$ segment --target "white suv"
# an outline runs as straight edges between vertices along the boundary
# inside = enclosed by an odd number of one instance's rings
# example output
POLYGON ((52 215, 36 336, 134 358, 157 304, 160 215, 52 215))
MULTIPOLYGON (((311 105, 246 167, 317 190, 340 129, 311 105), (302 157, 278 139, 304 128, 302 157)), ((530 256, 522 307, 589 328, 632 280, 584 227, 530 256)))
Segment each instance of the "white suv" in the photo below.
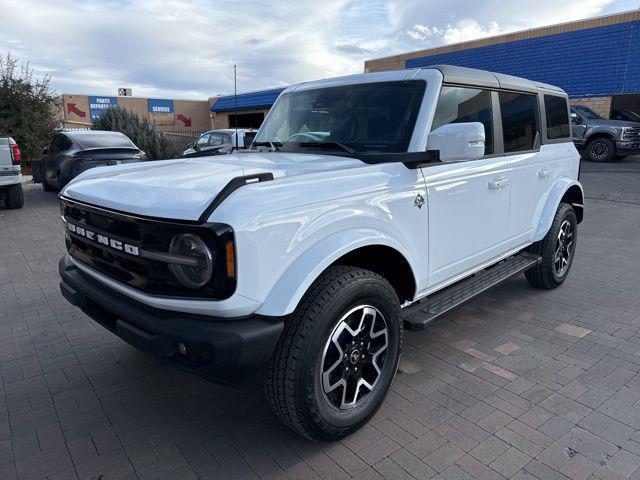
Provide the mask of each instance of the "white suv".
POLYGON ((21 153, 18 146, 12 137, 0 135, 0 199, 4 199, 5 206, 10 209, 15 209, 22 208, 24 204, 24 199, 22 187, 21 160, 21 153))
POLYGON ((559 88, 505 75, 448 66, 421 69, 358 75, 296 85, 281 93, 253 142, 259 150, 227 155, 98 168, 81 174, 62 191, 61 202, 68 253, 60 262, 61 290, 67 299, 124 340, 171 365, 229 385, 261 380, 273 410, 286 425, 309 438, 326 441, 339 439, 358 429, 375 413, 388 392, 398 364, 404 328, 418 330, 462 302, 521 271, 536 288, 557 288, 566 279, 574 257, 578 226, 583 216, 583 190, 578 180, 579 156, 571 140, 567 95, 559 88))

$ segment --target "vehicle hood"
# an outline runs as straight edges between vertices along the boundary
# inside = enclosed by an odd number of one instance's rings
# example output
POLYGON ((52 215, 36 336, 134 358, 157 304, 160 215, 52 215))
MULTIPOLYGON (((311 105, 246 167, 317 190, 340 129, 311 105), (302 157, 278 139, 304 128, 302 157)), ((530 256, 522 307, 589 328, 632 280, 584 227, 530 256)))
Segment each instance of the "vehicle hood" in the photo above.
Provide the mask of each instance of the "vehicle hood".
POLYGON ((640 123, 622 120, 600 119, 587 119, 585 122, 587 125, 597 127, 595 126, 612 127, 623 127, 640 128, 640 123))
POLYGON ((275 181, 285 177, 366 166, 360 160, 332 155, 270 152, 245 152, 226 155, 146 162, 91 169, 78 176, 63 189, 61 196, 93 205, 143 216, 187 220, 197 220, 218 194, 233 178, 243 176, 271 172, 275 181))

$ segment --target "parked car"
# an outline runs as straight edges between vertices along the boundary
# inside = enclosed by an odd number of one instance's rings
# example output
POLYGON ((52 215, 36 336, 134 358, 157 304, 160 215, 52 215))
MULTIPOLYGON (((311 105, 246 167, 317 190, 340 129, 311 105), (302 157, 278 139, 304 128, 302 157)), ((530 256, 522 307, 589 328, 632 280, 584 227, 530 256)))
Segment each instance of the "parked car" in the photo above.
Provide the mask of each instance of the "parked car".
POLYGON ((223 157, 180 160, 85 172, 62 191, 60 199, 68 252, 60 261, 61 290, 65 298, 111 332, 165 363, 221 383, 248 385, 261 376, 272 411, 290 428, 320 442, 341 439, 364 425, 382 404, 396 373, 403 342, 403 329, 420 330, 447 311, 505 279, 523 272, 532 286, 553 290, 565 281, 572 265, 583 208, 583 191, 578 179, 579 155, 571 140, 567 94, 556 87, 506 75, 457 67, 443 66, 421 69, 364 74, 301 84, 283 91, 257 134, 254 145, 267 151, 239 152, 231 162, 223 157))
POLYGON ((249 148, 257 131, 250 129, 237 129, 237 143, 236 140, 236 129, 219 129, 206 132, 200 136, 196 142, 188 147, 183 153, 183 157, 196 157, 230 153, 235 149, 245 149, 249 148))
POLYGON ((628 109, 613 109, 610 116, 611 120, 620 120, 632 122, 636 123, 640 123, 640 114, 628 109))
POLYGON ((59 190, 79 174, 91 168, 139 162, 147 160, 146 154, 141 150, 125 135, 119 132, 92 130, 80 130, 78 131, 64 131, 54 136, 49 147, 44 148, 41 163, 44 189, 48 191, 53 190, 59 190))
POLYGON ((630 155, 640 154, 640 123, 621 120, 612 120, 606 119, 596 113, 590 108, 583 105, 571 105, 571 112, 573 140, 577 148, 586 159, 603 162, 609 161, 614 158, 621 159, 630 155))
POLYGON ((21 160, 21 153, 17 144, 12 137, 0 135, 0 199, 3 199, 6 207, 10 209, 15 209, 22 208, 24 204, 24 199, 22 187, 21 160))

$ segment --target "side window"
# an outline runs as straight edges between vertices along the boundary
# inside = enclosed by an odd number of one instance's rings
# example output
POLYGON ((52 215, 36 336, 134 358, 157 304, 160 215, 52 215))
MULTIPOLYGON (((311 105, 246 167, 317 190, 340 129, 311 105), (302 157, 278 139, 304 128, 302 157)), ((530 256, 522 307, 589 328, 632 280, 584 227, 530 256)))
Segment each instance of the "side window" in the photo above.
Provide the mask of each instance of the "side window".
POLYGON ((469 88, 444 86, 441 91, 433 121, 432 130, 449 123, 477 122, 484 124, 485 134, 485 156, 494 153, 493 138, 493 114, 491 96, 491 92, 487 90, 469 88))
POLYGON ((208 146, 210 134, 204 134, 198 139, 194 145, 195 147, 199 147, 200 148, 208 146))
POLYGON ((536 116, 536 109, 537 99, 536 95, 507 92, 499 92, 499 99, 501 111, 502 126, 504 141, 504 149, 505 153, 533 150, 538 130, 536 116))
POLYGON ((544 95, 544 100, 547 129, 547 137, 550 139, 555 139, 568 138, 570 135, 570 129, 568 108, 566 99, 562 97, 549 95, 544 95))
POLYGON ((209 146, 218 146, 222 144, 223 135, 215 133, 214 133, 210 135, 209 146))

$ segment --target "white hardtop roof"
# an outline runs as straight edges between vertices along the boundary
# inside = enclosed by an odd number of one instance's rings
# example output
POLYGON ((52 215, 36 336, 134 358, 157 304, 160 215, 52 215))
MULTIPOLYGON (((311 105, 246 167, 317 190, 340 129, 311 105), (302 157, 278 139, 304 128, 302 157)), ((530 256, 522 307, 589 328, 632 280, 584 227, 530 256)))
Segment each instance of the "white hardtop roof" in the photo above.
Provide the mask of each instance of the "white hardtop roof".
POLYGON ((447 65, 435 65, 426 67, 402 70, 367 73, 332 78, 298 84, 287 88, 283 93, 327 87, 360 83, 366 83, 418 79, 416 78, 427 79, 434 75, 442 75, 444 83, 448 83, 468 86, 525 91, 534 93, 542 90, 566 95, 561 88, 551 85, 514 76, 477 69, 447 65))

